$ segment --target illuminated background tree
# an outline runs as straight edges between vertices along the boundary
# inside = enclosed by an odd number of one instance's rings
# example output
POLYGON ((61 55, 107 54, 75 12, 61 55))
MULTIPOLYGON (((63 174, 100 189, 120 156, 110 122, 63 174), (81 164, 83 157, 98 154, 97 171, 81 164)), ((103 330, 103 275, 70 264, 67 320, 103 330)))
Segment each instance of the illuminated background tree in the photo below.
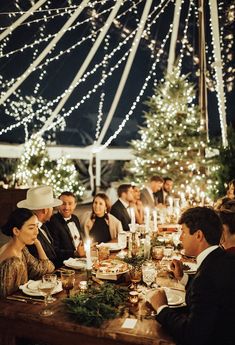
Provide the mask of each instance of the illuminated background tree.
POLYGON ((146 127, 142 127, 139 132, 141 138, 137 140, 133 140, 131 144, 135 158, 130 164, 130 171, 138 182, 142 182, 147 181, 150 176, 155 175, 168 176, 172 177, 178 186, 186 184, 190 182, 199 186, 205 185, 206 177, 206 160, 202 153, 205 149, 205 135, 200 128, 200 118, 196 107, 194 103, 195 95, 194 86, 188 82, 186 76, 180 74, 179 70, 175 69, 172 74, 165 77, 165 80, 160 82, 155 88, 154 95, 145 102, 149 109, 144 114, 146 122, 146 127))
POLYGON ((33 135, 25 144, 23 153, 16 171, 16 178, 19 184, 29 187, 44 184, 53 186, 54 193, 58 196, 62 191, 72 191, 80 200, 85 188, 80 185, 79 180, 79 175, 72 161, 64 157, 62 157, 55 161, 50 160, 44 140, 39 135, 33 135))

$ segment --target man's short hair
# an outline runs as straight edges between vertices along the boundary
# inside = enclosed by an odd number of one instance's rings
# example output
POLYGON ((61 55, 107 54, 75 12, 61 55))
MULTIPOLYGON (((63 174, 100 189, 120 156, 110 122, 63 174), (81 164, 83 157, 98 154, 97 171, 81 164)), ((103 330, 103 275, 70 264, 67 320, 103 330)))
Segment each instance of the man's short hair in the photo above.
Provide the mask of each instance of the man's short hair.
POLYGON ((168 177, 165 177, 163 178, 164 182, 169 181, 173 181, 173 179, 172 178, 167 176, 168 177))
POLYGON ((75 194, 69 191, 65 191, 63 192, 59 195, 59 199, 62 198, 60 197, 64 195, 65 196, 70 196, 74 198, 75 200, 75 202, 77 202, 77 198, 76 198, 75 194))
POLYGON ((235 234, 235 200, 233 200, 229 199, 228 201, 222 204, 219 210, 219 215, 222 222, 222 224, 224 224, 228 226, 229 231, 231 234, 235 234))
POLYGON ((160 176, 155 175, 151 177, 150 182, 154 181, 155 182, 160 182, 164 183, 164 181, 162 177, 160 176))
POLYGON ((222 234, 222 224, 220 219, 217 213, 212 209, 208 207, 195 207, 186 210, 180 217, 179 224, 185 224, 189 229, 191 235, 200 229, 202 231, 207 242, 211 245, 217 245, 220 243, 220 239, 222 234))
POLYGON ((130 188, 132 188, 132 185, 130 184, 122 184, 118 187, 117 191, 118 197, 122 197, 121 196, 123 193, 127 193, 130 188))

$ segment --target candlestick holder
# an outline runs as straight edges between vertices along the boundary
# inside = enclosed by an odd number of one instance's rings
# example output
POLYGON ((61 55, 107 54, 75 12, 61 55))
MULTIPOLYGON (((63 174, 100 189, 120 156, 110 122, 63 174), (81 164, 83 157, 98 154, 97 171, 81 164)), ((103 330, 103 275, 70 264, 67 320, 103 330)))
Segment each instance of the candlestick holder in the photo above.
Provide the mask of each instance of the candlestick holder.
POLYGON ((86 270, 87 279, 87 283, 89 287, 92 283, 92 269, 88 268, 86 270))

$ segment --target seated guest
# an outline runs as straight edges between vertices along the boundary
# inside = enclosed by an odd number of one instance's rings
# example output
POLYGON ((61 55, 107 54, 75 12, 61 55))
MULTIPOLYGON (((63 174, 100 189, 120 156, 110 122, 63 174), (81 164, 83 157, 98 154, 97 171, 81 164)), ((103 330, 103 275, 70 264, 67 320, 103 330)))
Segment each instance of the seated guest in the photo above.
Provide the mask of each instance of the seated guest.
POLYGON ((19 286, 26 283, 30 279, 40 279, 43 274, 54 272, 54 265, 47 257, 40 242, 37 238, 38 232, 38 220, 36 216, 33 212, 24 208, 16 209, 9 217, 8 221, 2 228, 2 232, 6 235, 12 238, 4 245, 0 249, 0 297, 4 297, 13 293, 18 290, 19 286), (26 246, 33 244, 35 245, 38 255, 39 260, 30 254, 26 246))
MULTIPOLYGON (((17 207, 22 208, 27 208, 34 211, 38 219, 39 227, 39 231, 38 238, 41 243, 44 250, 47 256, 54 264, 57 269, 61 264, 59 257, 59 253, 57 249, 54 244, 53 239, 45 223, 51 218, 53 212, 53 208, 62 204, 62 201, 58 199, 54 199, 52 187, 48 186, 40 186, 29 189, 27 192, 26 199, 18 202, 17 207)), ((30 253, 34 256, 38 258, 38 252, 36 247, 37 246, 33 245, 28 247, 30 253)))
POLYGON ((140 199, 140 190, 137 186, 133 186, 133 202, 131 202, 131 207, 134 207, 136 223, 141 224, 145 223, 144 222, 144 208, 141 200, 140 199))
POLYGON ((141 192, 141 196, 140 197, 145 208, 146 206, 152 209, 154 209, 156 205, 161 205, 161 204, 155 197, 155 193, 161 190, 163 185, 164 180, 159 176, 152 176, 149 183, 146 186, 141 192))
POLYGON ((231 253, 235 253, 235 200, 231 200, 226 203, 225 202, 221 208, 220 207, 219 215, 223 225, 223 231, 221 239, 221 244, 225 250, 231 252, 231 253))
POLYGON ((226 194, 224 197, 218 199, 215 203, 214 208, 218 210, 223 206, 223 204, 230 200, 234 200, 235 198, 235 179, 234 179, 229 182, 226 194))
POLYGON ((173 184, 173 180, 169 177, 164 177, 163 179, 164 181, 162 189, 154 193, 155 199, 156 198, 158 203, 166 205, 168 204, 168 197, 172 195, 173 184))
MULTIPOLYGON (((196 256, 198 267, 196 274, 192 279, 186 291, 186 307, 184 311, 169 308, 165 292, 163 289, 159 289, 150 299, 153 307, 157 313, 156 319, 173 337, 177 344, 192 345, 231 345, 235 343, 235 335, 233 330, 235 317, 235 256, 228 253, 218 246, 219 244, 222 232, 222 225, 219 217, 214 210, 204 207, 196 207, 187 210, 183 213, 179 222, 182 226, 182 230, 181 239, 186 255, 196 256)), ((174 273, 178 280, 183 278, 183 272, 180 268, 179 261, 174 260, 172 267, 174 273)))
POLYGON ((54 241, 54 245, 55 245, 59 252, 60 260, 62 265, 64 260, 73 257, 80 257, 85 255, 82 238, 83 238, 83 234, 81 230, 79 221, 77 216, 73 214, 77 204, 75 195, 71 192, 65 191, 58 197, 63 203, 58 208, 58 213, 54 214, 46 224, 49 229, 54 241))
POLYGON ((117 191, 119 199, 112 205, 110 213, 120 220, 122 227, 124 231, 128 231, 130 230, 129 225, 131 223, 131 219, 130 210, 131 204, 129 203, 133 202, 133 189, 131 184, 123 184, 119 186, 117 191))
POLYGON ((106 194, 102 193, 98 193, 94 198, 92 205, 92 212, 89 211, 84 214, 81 220, 81 223, 85 233, 85 235, 93 240, 93 244, 95 242, 101 243, 102 242, 108 242, 114 239, 117 239, 119 232, 123 231, 121 223, 117 218, 110 214, 110 210, 111 206, 110 201, 106 194))

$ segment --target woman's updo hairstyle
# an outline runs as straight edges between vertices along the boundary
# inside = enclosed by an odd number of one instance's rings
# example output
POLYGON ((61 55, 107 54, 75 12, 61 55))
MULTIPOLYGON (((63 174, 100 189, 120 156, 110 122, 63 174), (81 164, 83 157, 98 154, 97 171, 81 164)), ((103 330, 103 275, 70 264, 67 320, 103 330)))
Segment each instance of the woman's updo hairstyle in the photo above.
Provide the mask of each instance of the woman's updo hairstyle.
POLYGON ((31 218, 34 214, 31 210, 24 208, 18 208, 12 212, 9 217, 7 222, 1 229, 3 234, 13 237, 13 228, 16 227, 19 229, 21 229, 25 222, 31 218))

